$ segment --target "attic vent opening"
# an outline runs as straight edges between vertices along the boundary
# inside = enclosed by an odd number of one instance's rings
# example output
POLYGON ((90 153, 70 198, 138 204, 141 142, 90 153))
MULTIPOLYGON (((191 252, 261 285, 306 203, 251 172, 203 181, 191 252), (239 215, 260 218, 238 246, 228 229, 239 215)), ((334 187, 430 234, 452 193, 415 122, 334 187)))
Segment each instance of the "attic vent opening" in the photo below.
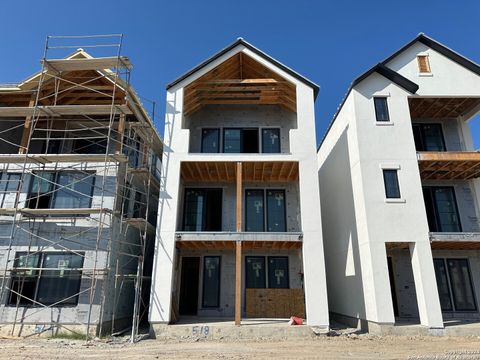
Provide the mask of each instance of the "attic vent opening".
POLYGON ((420 73, 429 73, 431 72, 428 55, 419 55, 418 54, 417 59, 419 70, 420 73))

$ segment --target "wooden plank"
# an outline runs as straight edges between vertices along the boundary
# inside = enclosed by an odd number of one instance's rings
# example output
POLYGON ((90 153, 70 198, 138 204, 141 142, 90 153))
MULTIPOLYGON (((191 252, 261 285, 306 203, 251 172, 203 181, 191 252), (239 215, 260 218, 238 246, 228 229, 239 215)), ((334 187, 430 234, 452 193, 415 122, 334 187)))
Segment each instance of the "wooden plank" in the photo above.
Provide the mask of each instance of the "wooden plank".
POLYGON ((41 60, 42 65, 44 62, 46 67, 49 70, 58 72, 65 71, 97 70, 104 70, 113 68, 117 67, 123 67, 131 70, 133 66, 130 62, 129 58, 124 56, 119 57, 107 57, 89 58, 67 59, 61 59, 41 60))
MULTIPOLYGON (((0 107, 0 117, 11 117, 32 116, 34 115, 40 117, 58 117, 66 115, 109 115, 112 111, 112 105, 51 105, 34 107, 32 104, 27 107, 0 107)), ((127 105, 114 105, 114 111, 118 114, 132 114, 132 112, 127 105)))
MULTIPOLYGON (((32 115, 27 115, 25 122, 19 149, 19 154, 25 154, 28 146, 32 121, 32 115)), ((35 104, 36 95, 34 93, 31 98, 29 103, 29 107, 33 107, 35 104)))
POLYGON ((119 118, 119 121, 117 131, 118 131, 117 138, 116 149, 116 153, 119 154, 122 152, 123 140, 125 128, 125 121, 126 117, 125 114, 121 114, 119 118))
POLYGON ((236 231, 241 233, 242 229, 242 164, 241 162, 237 162, 236 171, 236 231))
POLYGON ((242 242, 237 240, 236 245, 236 250, 235 285, 235 325, 240 326, 241 322, 241 285, 242 263, 242 242))

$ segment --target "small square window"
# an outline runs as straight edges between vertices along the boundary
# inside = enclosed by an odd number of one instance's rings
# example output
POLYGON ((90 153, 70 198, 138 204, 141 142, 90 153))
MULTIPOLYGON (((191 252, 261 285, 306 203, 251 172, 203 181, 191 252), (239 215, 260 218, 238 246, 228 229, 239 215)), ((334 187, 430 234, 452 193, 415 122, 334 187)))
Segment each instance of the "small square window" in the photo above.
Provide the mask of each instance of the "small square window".
POLYGON ((384 169, 383 172, 384 181, 386 198, 389 199, 399 199, 400 197, 400 192, 398 180, 398 172, 397 170, 389 169, 384 169))
POLYGON ((429 61, 429 57, 426 55, 421 55, 417 56, 417 59, 419 71, 421 73, 430 73, 431 71, 429 61))
POLYGON ((387 97, 374 97, 375 112, 376 116, 376 121, 379 122, 390 122, 389 115, 387 101, 387 97))

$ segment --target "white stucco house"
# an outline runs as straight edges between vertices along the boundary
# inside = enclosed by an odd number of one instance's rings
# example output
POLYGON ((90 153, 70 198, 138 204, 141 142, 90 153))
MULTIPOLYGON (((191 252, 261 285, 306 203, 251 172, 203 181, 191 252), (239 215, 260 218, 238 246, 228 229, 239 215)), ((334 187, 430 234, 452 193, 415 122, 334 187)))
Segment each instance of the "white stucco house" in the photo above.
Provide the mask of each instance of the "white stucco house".
POLYGON ((480 279, 480 154, 474 148, 468 123, 480 110, 480 66, 425 35, 421 34, 409 43, 353 81, 318 150, 318 162, 329 307, 332 317, 358 325, 362 325, 370 331, 391 331, 396 325, 408 323, 419 324, 432 333, 442 333, 448 319, 479 319, 480 279))
POLYGON ((317 173, 314 107, 318 86, 242 39, 238 40, 169 84, 167 89, 163 169, 149 320, 154 331, 164 325, 187 317, 233 319, 240 326, 242 318, 283 318, 295 315, 306 318, 308 324, 328 328, 329 322, 325 277, 318 178, 317 173))

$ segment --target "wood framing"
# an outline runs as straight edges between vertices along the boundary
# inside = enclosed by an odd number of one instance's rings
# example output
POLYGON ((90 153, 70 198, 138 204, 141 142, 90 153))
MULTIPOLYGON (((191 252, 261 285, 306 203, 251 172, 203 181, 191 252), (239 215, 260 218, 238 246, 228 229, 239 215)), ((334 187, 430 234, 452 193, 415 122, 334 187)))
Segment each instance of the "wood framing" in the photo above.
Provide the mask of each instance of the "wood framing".
POLYGON ((429 97, 412 97, 408 99, 409 103, 410 113, 412 119, 441 118, 457 118, 457 117, 468 113, 480 105, 480 98, 476 97, 435 97, 437 98, 429 97))
POLYGON ((480 177, 480 152, 448 152, 418 152, 417 155, 420 173, 422 180, 440 180, 444 179, 449 180, 458 179, 467 180, 480 177))
POLYGON ((224 104, 259 104, 278 105, 292 112, 296 112, 296 91, 295 86, 244 53, 238 53, 204 75, 185 88, 184 109, 185 115, 189 115, 206 105, 213 104, 219 105, 224 104))
POLYGON ((243 163, 239 162, 236 165, 236 231, 241 233, 242 229, 242 164, 243 163))
MULTIPOLYGON (((292 182, 298 180, 298 162, 294 161, 258 161, 254 162, 242 162, 242 178, 243 182, 292 182)), ((181 167, 181 176, 183 181, 187 183, 198 182, 236 182, 237 167, 236 162, 215 162, 211 161, 207 162, 193 161, 191 162, 182 162, 181 167)))
POLYGON ((236 254, 235 259, 236 257, 235 266, 235 325, 240 326, 241 322, 241 301, 242 295, 241 297, 242 289, 241 279, 242 269, 242 241, 236 241, 236 254))
POLYGON ((88 58, 62 59, 56 59, 42 60, 41 63, 45 63, 45 66, 48 70, 56 72, 69 71, 94 70, 104 70, 119 67, 123 67, 130 70, 133 67, 128 57, 124 56, 117 57, 110 57, 88 58))

